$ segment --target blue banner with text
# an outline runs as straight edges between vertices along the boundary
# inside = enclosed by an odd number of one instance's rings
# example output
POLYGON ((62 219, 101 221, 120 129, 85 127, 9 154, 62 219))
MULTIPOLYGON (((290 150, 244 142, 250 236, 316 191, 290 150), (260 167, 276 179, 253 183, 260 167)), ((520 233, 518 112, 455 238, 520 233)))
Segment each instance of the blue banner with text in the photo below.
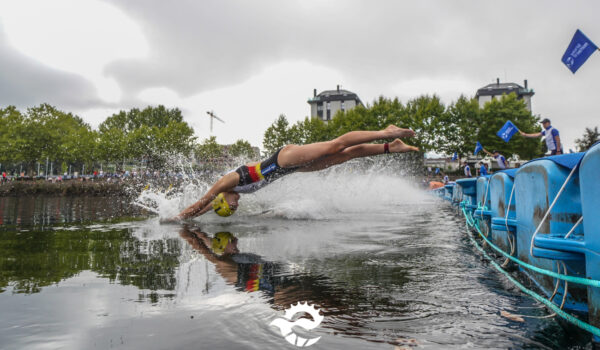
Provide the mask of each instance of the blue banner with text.
POLYGON ((593 42, 589 39, 578 29, 575 33, 565 53, 562 58, 562 61, 572 72, 574 74, 598 48, 593 42))

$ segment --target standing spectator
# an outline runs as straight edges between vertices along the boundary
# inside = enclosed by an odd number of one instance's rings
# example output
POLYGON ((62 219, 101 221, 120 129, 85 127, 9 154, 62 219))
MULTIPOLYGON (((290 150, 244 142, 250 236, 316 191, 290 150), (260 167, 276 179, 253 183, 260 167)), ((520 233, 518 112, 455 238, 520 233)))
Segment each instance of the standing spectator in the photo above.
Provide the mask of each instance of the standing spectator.
POLYGON ((519 131, 522 136, 530 138, 534 138, 544 136, 547 148, 551 153, 551 155, 563 154, 563 149, 558 130, 552 127, 549 119, 546 118, 541 121, 544 130, 541 132, 530 134, 519 131))
POLYGON ((471 176, 472 178, 472 175, 470 167, 467 162, 466 160, 464 163, 464 172, 465 176, 470 178, 471 176))
POLYGON ((449 179, 448 175, 443 172, 441 172, 443 176, 443 182, 445 185, 449 183, 449 179))
POLYGON ((500 169, 505 169, 509 167, 509 165, 505 157, 496 150, 494 150, 491 153, 484 148, 483 151, 487 154, 493 157, 497 162, 497 164, 500 169))
POLYGON ((480 166, 478 170, 478 176, 483 176, 488 174, 487 171, 487 170, 483 162, 479 162, 480 166))

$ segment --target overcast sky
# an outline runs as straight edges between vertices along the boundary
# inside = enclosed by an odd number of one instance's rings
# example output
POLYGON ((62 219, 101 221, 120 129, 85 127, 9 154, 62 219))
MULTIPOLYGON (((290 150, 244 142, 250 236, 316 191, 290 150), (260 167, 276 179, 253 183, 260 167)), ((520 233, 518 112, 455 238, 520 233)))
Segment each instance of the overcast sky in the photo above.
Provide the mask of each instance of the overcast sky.
POLYGON ((23 109, 46 102, 78 115, 95 127, 113 113, 123 109, 161 104, 181 109, 201 141, 210 135, 207 110, 213 110, 226 124, 215 122, 213 133, 219 143, 230 143, 242 138, 261 148, 264 130, 282 113, 293 123, 309 115, 308 99, 315 88, 319 91, 333 89, 338 85, 359 95, 363 102, 370 103, 380 95, 400 98, 403 102, 422 94, 437 94, 448 104, 462 94, 473 96, 478 88, 495 81, 523 83, 526 78, 535 92, 532 101, 533 113, 549 118, 560 131, 567 149, 574 148, 574 139, 581 136, 585 127, 600 126, 600 51, 593 55, 574 76, 560 61, 577 27, 600 46, 600 2, 596 1, 367 1, 277 0, 271 1, 57 0, 0 0, 0 106, 14 105, 23 109))

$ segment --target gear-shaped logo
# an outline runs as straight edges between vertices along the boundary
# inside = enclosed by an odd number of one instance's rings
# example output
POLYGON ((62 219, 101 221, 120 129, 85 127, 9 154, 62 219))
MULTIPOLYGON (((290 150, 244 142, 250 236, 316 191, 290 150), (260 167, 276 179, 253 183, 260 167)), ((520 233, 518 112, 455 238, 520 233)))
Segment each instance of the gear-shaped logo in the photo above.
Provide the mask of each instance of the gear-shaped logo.
POLYGON ((295 305, 290 305, 290 308, 285 311, 284 318, 278 318, 272 321, 270 325, 279 327, 281 333, 290 344, 300 347, 306 347, 315 344, 321 337, 312 338, 308 339, 298 336, 292 331, 292 327, 297 326, 309 330, 317 328, 324 318, 314 306, 307 303, 299 303, 295 305), (290 322, 297 313, 304 313, 304 312, 308 313, 314 319, 300 318, 294 322, 290 322))

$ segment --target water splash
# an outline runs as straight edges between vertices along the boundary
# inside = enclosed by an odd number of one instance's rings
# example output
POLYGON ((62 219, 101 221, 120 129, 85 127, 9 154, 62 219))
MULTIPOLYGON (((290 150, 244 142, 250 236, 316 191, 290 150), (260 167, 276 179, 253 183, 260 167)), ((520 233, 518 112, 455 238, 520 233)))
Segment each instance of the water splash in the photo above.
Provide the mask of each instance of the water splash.
MULTIPOLYGON (((400 162, 396 159, 390 157, 385 159, 371 158, 356 160, 322 171, 309 173, 296 173, 283 177, 255 193, 242 195, 239 208, 235 216, 225 220, 243 220, 248 217, 265 217, 293 219, 325 220, 336 217, 340 214, 389 212, 394 207, 412 203, 417 204, 429 199, 416 185, 407 174, 411 173, 412 168, 409 163, 400 162)), ((154 186, 149 186, 135 199, 134 203, 156 214, 161 218, 172 217, 201 198, 219 176, 218 172, 200 175, 191 171, 191 167, 181 164, 180 169, 184 170, 181 183, 177 188, 154 186)), ((210 212, 201 217, 203 221, 222 221, 223 219, 210 212)))

